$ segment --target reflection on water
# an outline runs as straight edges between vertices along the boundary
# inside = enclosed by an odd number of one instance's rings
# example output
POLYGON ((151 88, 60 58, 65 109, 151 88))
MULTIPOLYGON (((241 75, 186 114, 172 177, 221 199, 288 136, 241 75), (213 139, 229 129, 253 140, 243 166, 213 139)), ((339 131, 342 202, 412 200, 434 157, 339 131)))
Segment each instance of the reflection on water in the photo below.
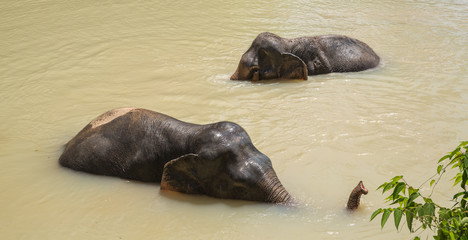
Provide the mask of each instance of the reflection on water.
MULTIPOLYGON (((417 186, 435 171, 435 161, 468 135, 467 46, 467 4, 462 1, 395 2, 391 1, 343 3, 322 1, 214 2, 173 1, 118 3, 99 1, 60 2, 61 1, 6 1, 0 8, 0 97, 2 104, 0 132, 0 185, 3 191, 0 201, 0 235, 5 239, 204 239, 315 239, 392 239, 409 238, 407 230, 398 233, 389 225, 381 231, 379 221, 369 223, 370 214, 383 204, 383 196, 375 190, 380 183, 400 173, 417 186), (147 184, 75 172, 58 166, 57 161, 65 143, 93 118, 110 109, 125 106, 146 107, 193 123, 207 123, 225 120, 237 122, 247 130, 256 146, 270 157, 282 182, 302 204, 295 208, 161 192, 158 184, 147 184), (381 67, 364 72, 314 76, 305 81, 255 83, 228 81, 241 56, 259 32, 270 31, 284 37, 335 33, 348 35, 368 43, 382 58, 381 67), (371 192, 363 198, 360 210, 351 214, 343 210, 350 192, 361 179, 371 192)), ((452 191, 449 184, 443 184, 436 198, 448 199, 452 191)))

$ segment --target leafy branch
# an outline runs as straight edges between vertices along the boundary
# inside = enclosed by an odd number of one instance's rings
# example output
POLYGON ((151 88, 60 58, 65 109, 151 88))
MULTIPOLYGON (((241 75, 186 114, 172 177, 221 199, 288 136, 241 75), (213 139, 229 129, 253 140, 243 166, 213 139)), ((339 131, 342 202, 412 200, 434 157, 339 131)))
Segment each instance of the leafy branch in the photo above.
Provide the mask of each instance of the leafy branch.
MULTIPOLYGON (((407 226, 410 232, 414 233, 420 229, 424 230, 428 228, 436 232, 434 239, 438 240, 447 239, 457 239, 468 240, 468 194, 467 190, 468 172, 468 141, 464 141, 456 148, 451 152, 439 159, 437 169, 437 173, 427 180, 420 187, 415 188, 408 184, 402 176, 395 176, 388 182, 383 183, 377 189, 382 189, 382 195, 386 192, 392 192, 386 199, 386 202, 397 207, 380 208, 373 212, 370 219, 371 221, 377 216, 382 214, 381 223, 382 229, 393 212, 395 226, 398 232, 401 220, 405 215, 407 226), (456 203, 450 208, 442 206, 434 202, 431 198, 435 188, 443 175, 449 167, 453 169, 458 168, 458 173, 450 180, 454 182, 453 186, 459 185, 462 189, 453 196, 452 200, 456 203), (427 197, 421 194, 420 189, 430 180, 431 193, 427 197), (419 227, 414 229, 415 221, 419 223, 419 227)), ((420 239, 418 235, 413 239, 420 239)))

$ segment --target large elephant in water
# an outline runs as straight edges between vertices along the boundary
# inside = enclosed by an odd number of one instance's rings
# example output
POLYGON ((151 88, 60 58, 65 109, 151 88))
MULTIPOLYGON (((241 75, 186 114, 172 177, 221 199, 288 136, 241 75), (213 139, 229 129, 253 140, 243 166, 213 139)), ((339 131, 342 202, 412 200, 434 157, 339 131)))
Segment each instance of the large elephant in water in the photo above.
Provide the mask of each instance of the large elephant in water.
POLYGON ((356 39, 340 35, 330 35, 303 37, 288 39, 280 37, 272 33, 266 32, 258 35, 249 48, 242 56, 237 69, 231 77, 231 80, 251 80, 255 81, 269 79, 302 79, 307 80, 307 76, 335 72, 353 72, 360 71, 376 67, 380 61, 379 56, 366 44, 356 39))
POLYGON ((284 204, 292 203, 293 199, 280 182, 272 166, 270 159, 255 148, 245 130, 235 123, 229 122, 221 122, 204 125, 200 125, 183 122, 160 113, 144 109, 134 108, 122 108, 109 111, 93 120, 72 139, 67 143, 64 151, 59 160, 60 164, 71 169, 97 174, 115 176, 127 179, 150 182, 161 182, 161 190, 169 190, 192 194, 203 194, 219 198, 237 199, 284 204))

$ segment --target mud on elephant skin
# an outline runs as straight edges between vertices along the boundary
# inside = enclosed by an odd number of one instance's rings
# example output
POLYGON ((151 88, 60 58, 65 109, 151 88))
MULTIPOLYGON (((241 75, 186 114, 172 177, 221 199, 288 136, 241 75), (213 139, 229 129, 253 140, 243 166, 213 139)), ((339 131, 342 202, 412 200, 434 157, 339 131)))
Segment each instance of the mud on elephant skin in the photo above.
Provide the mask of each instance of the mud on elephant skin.
POLYGON ((246 131, 237 124, 230 122, 221 122, 204 125, 200 125, 183 122, 163 114, 141 108, 122 108, 108 111, 92 121, 66 144, 64 151, 59 159, 60 165, 76 170, 96 174, 114 176, 134 180, 150 182, 161 182, 161 190, 168 190, 191 194, 203 194, 218 198, 238 199, 283 204, 290 204, 294 201, 279 180, 268 157, 256 149, 246 131))
POLYGON ((265 32, 258 35, 249 48, 242 56, 236 70, 230 79, 233 80, 250 80, 254 81, 270 79, 302 79, 307 80, 308 75, 324 74, 334 72, 356 72, 376 67, 380 61, 379 56, 366 44, 356 39, 340 35, 329 35, 302 37, 291 39, 283 38, 269 32, 265 32))

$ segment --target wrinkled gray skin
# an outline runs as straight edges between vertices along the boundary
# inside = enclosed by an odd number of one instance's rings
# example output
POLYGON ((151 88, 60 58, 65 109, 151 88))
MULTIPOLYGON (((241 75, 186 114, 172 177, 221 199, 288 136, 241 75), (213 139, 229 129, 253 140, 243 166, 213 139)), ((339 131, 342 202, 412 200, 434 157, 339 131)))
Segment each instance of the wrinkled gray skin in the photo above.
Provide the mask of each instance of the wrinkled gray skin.
POLYGON ((303 37, 288 39, 280 37, 272 33, 265 32, 258 35, 250 47, 243 55, 235 72, 231 77, 231 80, 250 80, 255 81, 269 79, 302 79, 307 80, 308 75, 324 74, 334 72, 356 72, 376 67, 380 61, 379 56, 366 44, 356 39, 340 35, 330 35, 303 37))
POLYGON ((67 143, 64 151, 59 160, 61 165, 76 170, 95 174, 115 176, 127 179, 149 182, 161 182, 161 189, 193 194, 203 194, 218 198, 238 199, 283 204, 292 204, 293 199, 280 182, 272 166, 270 159, 255 148, 245 130, 235 123, 229 122, 221 122, 205 125, 199 125, 183 122, 162 114, 148 110, 135 108, 124 108, 111 110, 96 118, 67 143))

